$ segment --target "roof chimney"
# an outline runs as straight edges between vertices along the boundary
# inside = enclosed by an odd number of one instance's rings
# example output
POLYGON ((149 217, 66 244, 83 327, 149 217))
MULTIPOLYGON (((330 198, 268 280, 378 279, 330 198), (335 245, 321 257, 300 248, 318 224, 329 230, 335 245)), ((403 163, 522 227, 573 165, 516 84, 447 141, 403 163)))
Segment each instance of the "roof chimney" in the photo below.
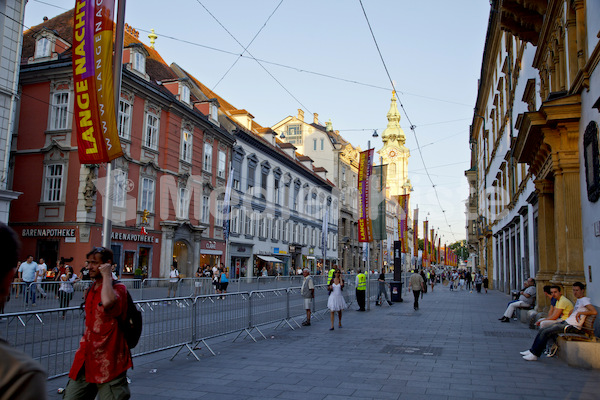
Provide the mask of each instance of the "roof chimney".
POLYGON ((319 124, 318 115, 317 113, 312 114, 314 115, 314 124, 319 124))
POLYGON ((300 109, 298 109, 298 112, 297 119, 301 121, 304 121, 304 111, 300 109))

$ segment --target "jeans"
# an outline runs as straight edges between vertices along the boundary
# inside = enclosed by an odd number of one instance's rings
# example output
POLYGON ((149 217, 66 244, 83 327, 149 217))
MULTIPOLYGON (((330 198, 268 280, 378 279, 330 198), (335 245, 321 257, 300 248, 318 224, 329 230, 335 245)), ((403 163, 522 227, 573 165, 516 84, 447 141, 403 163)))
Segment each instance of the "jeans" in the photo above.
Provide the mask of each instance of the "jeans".
POLYGON ((377 302, 381 302, 385 297, 385 299, 389 304, 389 300, 385 284, 380 284, 378 288, 377 302))
POLYGON ((418 302, 420 294, 421 294, 421 290, 413 290, 414 300, 414 308, 415 310, 419 308, 419 302, 418 302))
POLYGON ((538 357, 540 356, 546 347, 547 341, 556 336, 560 333, 564 332, 565 328, 567 325, 566 321, 562 321, 548 327, 541 329, 538 333, 535 338, 532 346, 530 350, 531 353, 538 357))
POLYGON ((33 304, 35 304, 36 300, 36 287, 34 282, 29 282, 25 281, 25 303, 28 304, 29 298, 31 295, 32 303, 33 304))

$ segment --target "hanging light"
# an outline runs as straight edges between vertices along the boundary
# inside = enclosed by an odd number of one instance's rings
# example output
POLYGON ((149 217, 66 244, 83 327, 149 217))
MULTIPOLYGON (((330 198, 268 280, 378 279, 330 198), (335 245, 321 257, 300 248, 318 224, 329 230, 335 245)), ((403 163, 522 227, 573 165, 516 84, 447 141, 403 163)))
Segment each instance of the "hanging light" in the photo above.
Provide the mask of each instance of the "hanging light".
POLYGON ((377 138, 379 136, 376 129, 375 129, 373 134, 372 137, 377 138))
POLYGON ((285 135, 283 131, 280 135, 280 139, 285 139, 285 135))

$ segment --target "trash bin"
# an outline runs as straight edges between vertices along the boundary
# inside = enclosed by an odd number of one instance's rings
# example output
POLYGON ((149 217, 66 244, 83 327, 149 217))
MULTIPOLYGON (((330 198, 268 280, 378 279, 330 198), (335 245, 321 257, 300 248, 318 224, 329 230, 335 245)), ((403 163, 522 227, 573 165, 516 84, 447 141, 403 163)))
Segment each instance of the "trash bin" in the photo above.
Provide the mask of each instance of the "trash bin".
POLYGON ((391 281, 390 283, 391 299, 392 302, 403 302, 402 295, 402 282, 400 281, 391 281))

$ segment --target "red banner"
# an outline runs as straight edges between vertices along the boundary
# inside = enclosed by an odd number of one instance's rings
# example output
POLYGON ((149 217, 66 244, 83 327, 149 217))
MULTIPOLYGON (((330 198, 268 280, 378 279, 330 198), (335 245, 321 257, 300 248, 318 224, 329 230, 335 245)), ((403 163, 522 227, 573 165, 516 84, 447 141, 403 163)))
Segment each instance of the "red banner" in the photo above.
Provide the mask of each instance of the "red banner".
POLYGON ((413 226, 413 256, 418 257, 419 244, 418 235, 418 209, 414 209, 413 226))
POLYGON ((370 216, 369 198, 370 196, 370 179, 372 171, 374 149, 370 149, 360 153, 358 181, 359 203, 358 236, 360 242, 372 242, 372 222, 370 216))
POLYGON ((400 217, 398 221, 399 225, 399 229, 401 242, 401 253, 409 253, 408 242, 408 220, 409 198, 409 194, 398 196, 398 202, 400 209, 400 217))
POLYGON ((101 2, 87 2, 83 0, 76 0, 74 17, 72 66, 75 91, 74 112, 74 121, 77 140, 79 159, 81 163, 92 164, 107 162, 119 157, 123 154, 118 136, 116 124, 112 66, 113 68, 113 26, 114 0, 105 0, 101 2))
POLYGON ((428 222, 426 219, 424 222, 423 220, 424 232, 424 244, 422 256, 423 263, 423 267, 427 267, 428 265, 429 255, 428 246, 429 248, 428 239, 428 222))

